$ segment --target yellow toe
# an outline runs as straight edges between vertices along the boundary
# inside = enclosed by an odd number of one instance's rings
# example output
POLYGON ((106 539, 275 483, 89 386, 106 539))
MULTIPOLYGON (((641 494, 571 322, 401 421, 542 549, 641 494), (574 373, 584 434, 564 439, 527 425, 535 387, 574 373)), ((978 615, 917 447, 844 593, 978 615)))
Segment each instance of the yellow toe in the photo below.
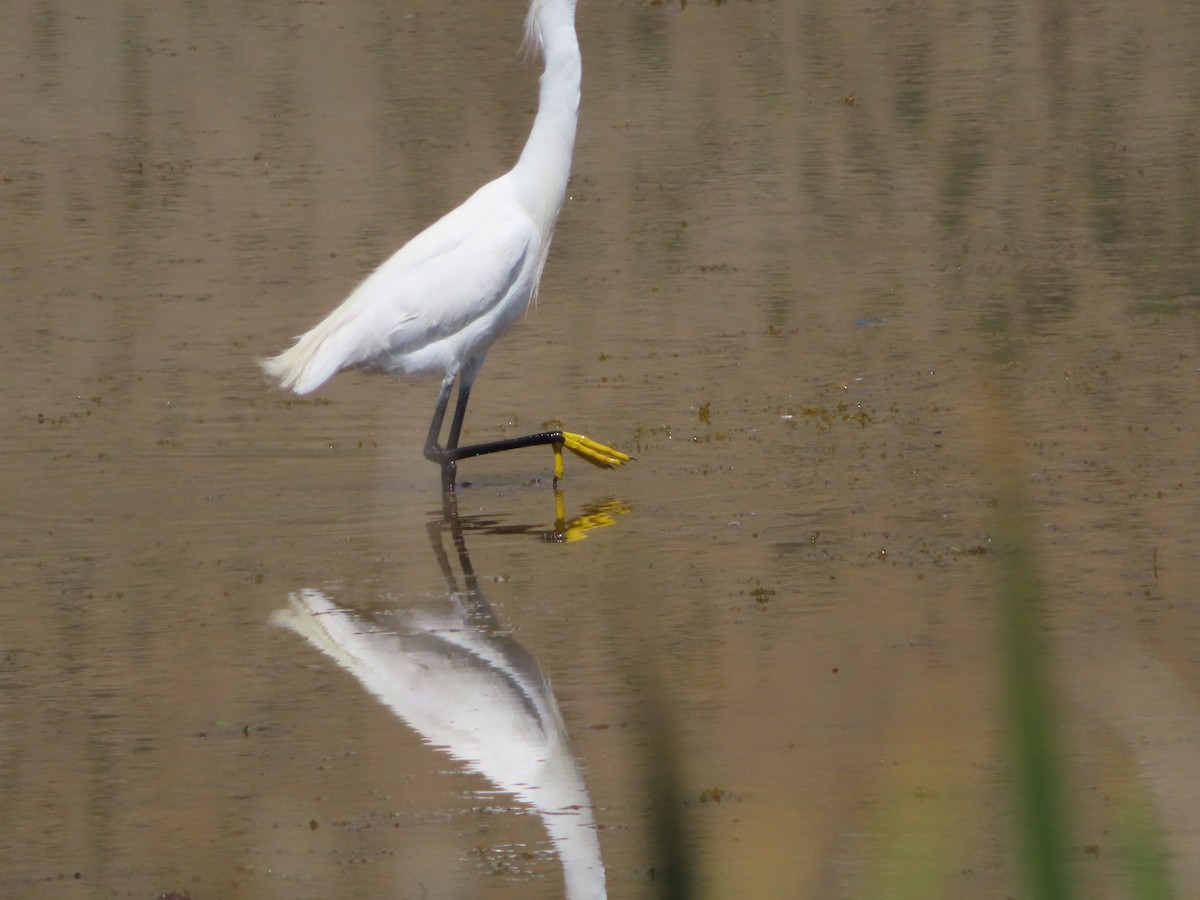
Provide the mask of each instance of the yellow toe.
MULTIPOLYGON (((620 451, 600 443, 580 434, 563 431, 564 445, 571 451, 594 465, 603 468, 614 468, 630 461, 632 457, 620 451)), ((562 477, 557 467, 561 466, 561 454, 559 449, 556 445, 556 476, 562 477)))

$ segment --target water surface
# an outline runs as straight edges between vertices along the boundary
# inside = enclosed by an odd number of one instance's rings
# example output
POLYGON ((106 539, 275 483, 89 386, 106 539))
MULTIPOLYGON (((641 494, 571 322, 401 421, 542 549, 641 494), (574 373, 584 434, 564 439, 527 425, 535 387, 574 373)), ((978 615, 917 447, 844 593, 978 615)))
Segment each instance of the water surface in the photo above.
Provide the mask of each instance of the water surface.
POLYGON ((544 448, 464 463, 456 546, 434 468, 419 454, 437 387, 348 374, 306 400, 271 391, 255 365, 329 310, 378 260, 514 160, 533 116, 537 70, 518 56, 522 3, 235 4, 8 3, 0 14, 0 342, 4 355, 0 609, 0 895, 28 897, 331 897, 562 896, 567 862, 534 803, 427 740, 337 659, 273 621, 313 590, 360 624, 463 613, 462 549, 492 618, 460 622, 527 660, 549 687, 532 706, 557 712, 582 803, 576 820, 595 835, 610 896, 655 897, 674 866, 655 824, 678 822, 697 891, 709 896, 856 897, 920 876, 927 892, 997 899, 1020 891, 999 677, 996 508, 1023 502, 1045 591, 1073 824, 1071 856, 1086 897, 1120 897, 1120 830, 1143 799, 1163 834, 1181 897, 1200 891, 1200 723, 1196 533, 1200 307, 1197 13, 1170 7, 899 4, 853 7, 765 0, 678 5, 582 0, 578 13, 586 76, 574 175, 536 307, 491 354, 471 401, 468 440, 514 436, 557 419, 637 455, 636 465, 606 473, 569 460, 560 521, 544 448))

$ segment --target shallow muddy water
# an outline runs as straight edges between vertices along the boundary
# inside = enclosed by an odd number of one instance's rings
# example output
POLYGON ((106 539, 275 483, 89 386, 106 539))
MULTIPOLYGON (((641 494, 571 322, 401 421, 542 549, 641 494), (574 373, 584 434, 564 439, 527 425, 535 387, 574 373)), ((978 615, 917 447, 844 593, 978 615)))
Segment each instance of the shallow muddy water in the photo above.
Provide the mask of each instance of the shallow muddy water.
POLYGON ((708 897, 807 897, 1020 895, 1021 868, 1000 658, 1001 563, 1015 551, 997 511, 1020 504, 1042 586, 1070 826, 1069 857, 1083 897, 1121 897, 1123 838, 1136 818, 1158 829, 1180 897, 1200 893, 1199 445, 1200 14, 1183 6, 889 4, 579 0, 585 90, 572 180, 536 306, 488 356, 466 422, 471 442, 521 434, 556 419, 636 455, 630 467, 605 473, 571 458, 557 498, 545 448, 465 461, 455 509, 420 453, 437 386, 347 373, 304 400, 270 389, 256 365, 325 313, 395 247, 515 160, 533 116, 538 68, 519 56, 521 2, 15 3, 0 9, 0 341, 4 362, 0 546, 0 896, 256 898, 658 896, 671 884, 708 897))

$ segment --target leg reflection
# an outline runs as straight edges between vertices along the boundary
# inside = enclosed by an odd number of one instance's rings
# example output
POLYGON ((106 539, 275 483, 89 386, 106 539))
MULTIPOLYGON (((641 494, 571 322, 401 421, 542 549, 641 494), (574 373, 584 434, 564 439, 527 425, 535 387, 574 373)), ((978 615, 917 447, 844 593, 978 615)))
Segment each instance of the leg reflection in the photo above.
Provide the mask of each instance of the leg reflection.
POLYGON ((561 860, 568 898, 606 897, 605 879, 591 803, 552 690, 535 659, 502 626, 493 608, 481 592, 470 558, 455 496, 447 493, 442 518, 429 524, 429 538, 446 584, 448 606, 398 609, 379 615, 361 615, 337 606, 323 591, 307 588, 291 595, 288 608, 274 613, 272 621, 297 633, 353 675, 363 687, 428 741, 538 811, 561 860), (453 553, 446 550, 445 535, 450 534, 453 553))

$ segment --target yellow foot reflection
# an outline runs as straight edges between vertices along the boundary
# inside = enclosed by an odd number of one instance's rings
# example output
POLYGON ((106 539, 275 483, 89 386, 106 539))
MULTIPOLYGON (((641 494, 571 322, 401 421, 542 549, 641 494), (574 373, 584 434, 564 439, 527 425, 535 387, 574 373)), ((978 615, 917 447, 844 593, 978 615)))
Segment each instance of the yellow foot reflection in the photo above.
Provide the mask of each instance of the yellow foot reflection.
POLYGON ((563 431, 564 443, 553 445, 555 457, 555 480, 563 477, 562 452, 563 446, 592 464, 602 468, 613 468, 624 464, 633 458, 629 455, 577 433, 563 431))
POLYGON ((633 509, 627 502, 610 499, 586 505, 579 515, 569 520, 565 518, 565 504, 562 492, 555 489, 556 519, 555 530, 558 541, 568 542, 582 539, 593 529, 615 524, 618 516, 628 514, 633 509))

